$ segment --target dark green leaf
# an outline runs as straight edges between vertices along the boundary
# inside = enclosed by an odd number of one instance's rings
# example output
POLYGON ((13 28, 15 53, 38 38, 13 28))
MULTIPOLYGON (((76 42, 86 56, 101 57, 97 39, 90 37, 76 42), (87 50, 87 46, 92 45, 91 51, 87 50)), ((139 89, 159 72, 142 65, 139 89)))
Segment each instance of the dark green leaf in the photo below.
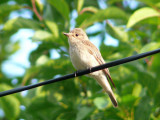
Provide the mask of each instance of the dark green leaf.
POLYGON ((150 103, 151 102, 149 96, 148 98, 147 96, 143 98, 138 106, 136 107, 134 117, 136 120, 143 120, 141 119, 145 120, 149 120, 150 117, 149 117, 151 113, 151 109, 152 107, 150 103))
POLYGON ((70 10, 69 12, 69 7, 66 1, 64 0, 48 0, 49 3, 54 7, 55 7, 58 12, 67 20, 69 20, 69 14, 70 10))

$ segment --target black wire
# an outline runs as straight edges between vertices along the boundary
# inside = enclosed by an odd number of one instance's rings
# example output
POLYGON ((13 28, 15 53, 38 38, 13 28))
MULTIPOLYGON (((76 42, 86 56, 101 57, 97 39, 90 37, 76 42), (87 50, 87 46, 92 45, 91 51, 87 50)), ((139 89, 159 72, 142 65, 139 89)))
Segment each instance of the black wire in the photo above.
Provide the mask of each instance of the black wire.
POLYGON ((57 78, 49 80, 35 84, 21 87, 5 91, 1 92, 0 93, 0 97, 15 93, 20 92, 26 90, 27 90, 40 86, 48 84, 57 82, 68 79, 80 76, 93 72, 104 69, 105 68, 107 68, 122 64, 132 61, 148 56, 155 54, 160 52, 160 49, 158 49, 148 52, 140 54, 139 54, 132 56, 117 60, 107 63, 106 63, 102 65, 98 66, 88 69, 80 71, 78 71, 74 73, 70 74, 57 78))

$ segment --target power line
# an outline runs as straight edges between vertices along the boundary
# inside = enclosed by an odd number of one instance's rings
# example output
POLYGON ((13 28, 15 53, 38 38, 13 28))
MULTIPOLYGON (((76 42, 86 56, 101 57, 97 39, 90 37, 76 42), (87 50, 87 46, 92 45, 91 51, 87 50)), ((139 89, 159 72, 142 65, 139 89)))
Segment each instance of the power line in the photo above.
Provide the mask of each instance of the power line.
POLYGON ((8 95, 19 92, 26 90, 27 90, 37 87, 48 84, 57 82, 65 80, 76 77, 91 73, 92 72, 93 72, 104 69, 105 68, 107 68, 115 66, 126 63, 132 61, 148 56, 155 54, 160 52, 160 49, 158 49, 144 53, 139 54, 132 56, 117 60, 107 63, 106 63, 102 65, 97 66, 92 68, 80 71, 78 71, 74 73, 63 76, 58 78, 52 79, 46 81, 31 85, 21 87, 12 89, 10 90, 5 91, 1 92, 0 93, 0 97, 8 95))

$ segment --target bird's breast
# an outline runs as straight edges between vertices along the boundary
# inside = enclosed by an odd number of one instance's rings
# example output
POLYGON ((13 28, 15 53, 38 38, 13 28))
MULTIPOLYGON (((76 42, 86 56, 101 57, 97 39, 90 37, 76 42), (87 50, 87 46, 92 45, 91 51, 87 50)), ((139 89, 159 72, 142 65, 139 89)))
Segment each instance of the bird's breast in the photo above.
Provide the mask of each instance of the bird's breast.
POLYGON ((84 46, 83 46, 79 44, 75 44, 71 46, 70 46, 69 50, 70 54, 70 56, 73 66, 78 70, 82 70, 88 68, 87 63, 87 51, 84 46))

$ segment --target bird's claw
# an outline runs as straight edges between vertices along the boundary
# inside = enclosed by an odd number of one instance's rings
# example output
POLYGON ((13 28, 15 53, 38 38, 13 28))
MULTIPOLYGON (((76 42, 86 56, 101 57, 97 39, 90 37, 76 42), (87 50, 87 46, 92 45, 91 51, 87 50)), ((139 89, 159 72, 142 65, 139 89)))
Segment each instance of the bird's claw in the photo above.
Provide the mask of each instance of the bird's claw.
POLYGON ((91 70, 93 69, 89 68, 91 74, 92 71, 91 70))
POLYGON ((77 70, 74 74, 76 78, 78 72, 78 71, 77 70))

